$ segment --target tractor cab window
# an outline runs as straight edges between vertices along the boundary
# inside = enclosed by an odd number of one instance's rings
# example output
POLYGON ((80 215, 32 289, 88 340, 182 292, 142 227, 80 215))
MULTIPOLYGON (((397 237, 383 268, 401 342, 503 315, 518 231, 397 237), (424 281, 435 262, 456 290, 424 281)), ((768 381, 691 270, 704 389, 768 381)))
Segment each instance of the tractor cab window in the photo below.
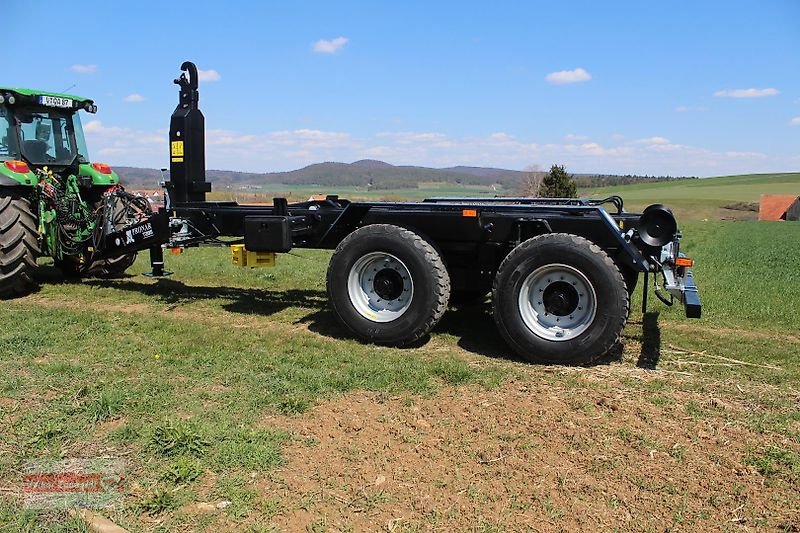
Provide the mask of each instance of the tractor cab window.
POLYGON ((37 111, 35 112, 20 112, 16 114, 19 124, 22 153, 32 164, 70 165, 78 154, 72 117, 56 111, 37 111))
POLYGON ((0 161, 19 159, 13 120, 11 113, 6 106, 0 106, 0 161))
POLYGON ((80 162, 87 163, 90 161, 87 147, 79 114, 72 115, 72 128, 71 132, 76 141, 77 147, 77 152, 79 155, 80 162))

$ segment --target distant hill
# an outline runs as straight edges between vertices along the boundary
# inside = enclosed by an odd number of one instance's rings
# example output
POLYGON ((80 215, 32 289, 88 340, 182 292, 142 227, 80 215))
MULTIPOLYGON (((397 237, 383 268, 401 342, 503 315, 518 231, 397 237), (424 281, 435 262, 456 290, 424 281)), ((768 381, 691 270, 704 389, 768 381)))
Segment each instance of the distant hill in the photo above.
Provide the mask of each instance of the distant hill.
MULTIPOLYGON (((334 186, 351 187, 367 187, 375 190, 415 188, 421 183, 447 183, 463 185, 499 185, 508 190, 515 190, 528 172, 494 168, 459 166, 439 169, 415 166, 397 166, 378 160, 365 159, 350 163, 327 162, 314 164, 293 171, 265 173, 253 173, 223 170, 207 170, 207 179, 219 186, 245 189, 270 184, 334 186)), ((676 179, 668 176, 617 176, 586 174, 574 175, 580 187, 606 186, 649 181, 659 181, 676 179)), ((126 185, 157 189, 162 178, 160 172, 155 169, 128 167, 114 167, 126 185)))

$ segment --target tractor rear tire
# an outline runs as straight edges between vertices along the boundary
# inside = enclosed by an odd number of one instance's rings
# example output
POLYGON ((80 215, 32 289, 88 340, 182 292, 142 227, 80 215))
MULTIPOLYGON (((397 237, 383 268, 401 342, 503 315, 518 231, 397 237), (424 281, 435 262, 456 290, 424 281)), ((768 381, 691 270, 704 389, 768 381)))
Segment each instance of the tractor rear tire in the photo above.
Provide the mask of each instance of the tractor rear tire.
POLYGON ((29 200, 13 192, 0 190, 0 299, 7 299, 27 294, 34 286, 33 273, 37 266, 36 260, 40 252, 36 219, 34 216, 29 200))
POLYGON ((538 363, 576 365, 587 364, 604 355, 618 342, 629 312, 629 296, 624 278, 616 264, 601 248, 584 238, 569 234, 554 233, 537 236, 518 245, 503 261, 494 280, 493 291, 493 314, 500 333, 511 347, 525 360, 538 363))
POLYGON ((447 307, 450 294, 449 274, 440 256, 431 244, 415 233, 397 226, 385 224, 374 224, 357 229, 340 242, 331 258, 327 274, 327 287, 330 302, 338 317, 349 330, 363 340, 381 345, 399 346, 411 344, 425 336, 441 318, 447 307))

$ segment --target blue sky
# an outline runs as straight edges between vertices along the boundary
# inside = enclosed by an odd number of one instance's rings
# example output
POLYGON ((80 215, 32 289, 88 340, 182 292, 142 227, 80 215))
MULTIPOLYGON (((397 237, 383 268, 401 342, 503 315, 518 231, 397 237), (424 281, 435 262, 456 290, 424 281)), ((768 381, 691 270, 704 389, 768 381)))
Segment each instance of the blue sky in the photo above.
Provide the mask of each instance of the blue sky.
POLYGON ((192 60, 205 72, 201 87, 201 107, 206 115, 208 168, 254 171, 288 170, 316 162, 375 158, 392 163, 442 167, 460 164, 520 169, 564 164, 573 172, 709 175, 800 170, 800 3, 794 0, 661 2, 212 2, 56 2, 29 0, 4 6, 6 23, 0 37, 5 53, 2 85, 64 90, 96 99, 100 112, 83 118, 93 159, 119 165, 158 167, 167 165, 167 128, 178 96, 173 80, 183 60, 192 60), (53 14, 61 12, 72 21, 61 30, 51 31, 53 14))

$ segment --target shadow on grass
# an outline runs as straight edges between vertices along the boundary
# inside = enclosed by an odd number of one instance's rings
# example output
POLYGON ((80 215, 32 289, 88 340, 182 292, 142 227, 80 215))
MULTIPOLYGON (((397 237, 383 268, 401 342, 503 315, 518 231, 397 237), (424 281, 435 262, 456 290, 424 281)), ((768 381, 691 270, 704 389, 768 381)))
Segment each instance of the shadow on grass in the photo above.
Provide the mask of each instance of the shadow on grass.
MULTIPOLYGON (((233 313, 269 316, 291 307, 301 308, 311 312, 294 323, 306 324, 310 330, 323 336, 340 340, 351 340, 356 338, 340 321, 328 304, 326 291, 312 290, 295 290, 276 291, 220 286, 197 286, 162 277, 154 284, 127 280, 88 280, 83 283, 93 287, 108 288, 133 292, 153 297, 168 305, 178 305, 200 300, 229 300, 220 307, 233 313)), ((486 301, 480 303, 450 307, 433 331, 458 338, 457 345, 464 350, 481 356, 518 362, 527 362, 508 347, 492 320, 490 302, 486 301)), ((586 366, 604 365, 622 360, 623 346, 619 342, 605 355, 586 366)), ((416 342, 401 348, 412 349, 425 345, 431 337, 427 335, 416 342)))
POLYGON ((659 312, 646 312, 642 318, 642 333, 640 354, 637 363, 638 368, 655 369, 659 361, 661 352, 661 334, 658 322, 659 312))
POLYGON ((313 310, 320 310, 326 306, 327 300, 325 291, 305 290, 272 291, 264 289, 253 289, 219 286, 202 286, 188 285, 176 280, 161 278, 154 284, 125 280, 88 280, 85 284, 94 287, 109 288, 137 293, 153 297, 166 304, 178 305, 199 300, 216 300, 221 299, 230 301, 220 306, 228 312, 268 316, 290 307, 296 307, 313 310))
MULTIPOLYGON (((498 331, 491 315, 491 302, 486 301, 476 304, 464 305, 450 308, 433 331, 448 334, 458 338, 458 346, 466 351, 490 358, 501 359, 530 364, 530 362, 521 357, 508 346, 498 331)), ((611 348, 607 354, 584 366, 591 367, 601 365, 605 365, 620 361, 623 355, 623 344, 619 342, 611 348)))

